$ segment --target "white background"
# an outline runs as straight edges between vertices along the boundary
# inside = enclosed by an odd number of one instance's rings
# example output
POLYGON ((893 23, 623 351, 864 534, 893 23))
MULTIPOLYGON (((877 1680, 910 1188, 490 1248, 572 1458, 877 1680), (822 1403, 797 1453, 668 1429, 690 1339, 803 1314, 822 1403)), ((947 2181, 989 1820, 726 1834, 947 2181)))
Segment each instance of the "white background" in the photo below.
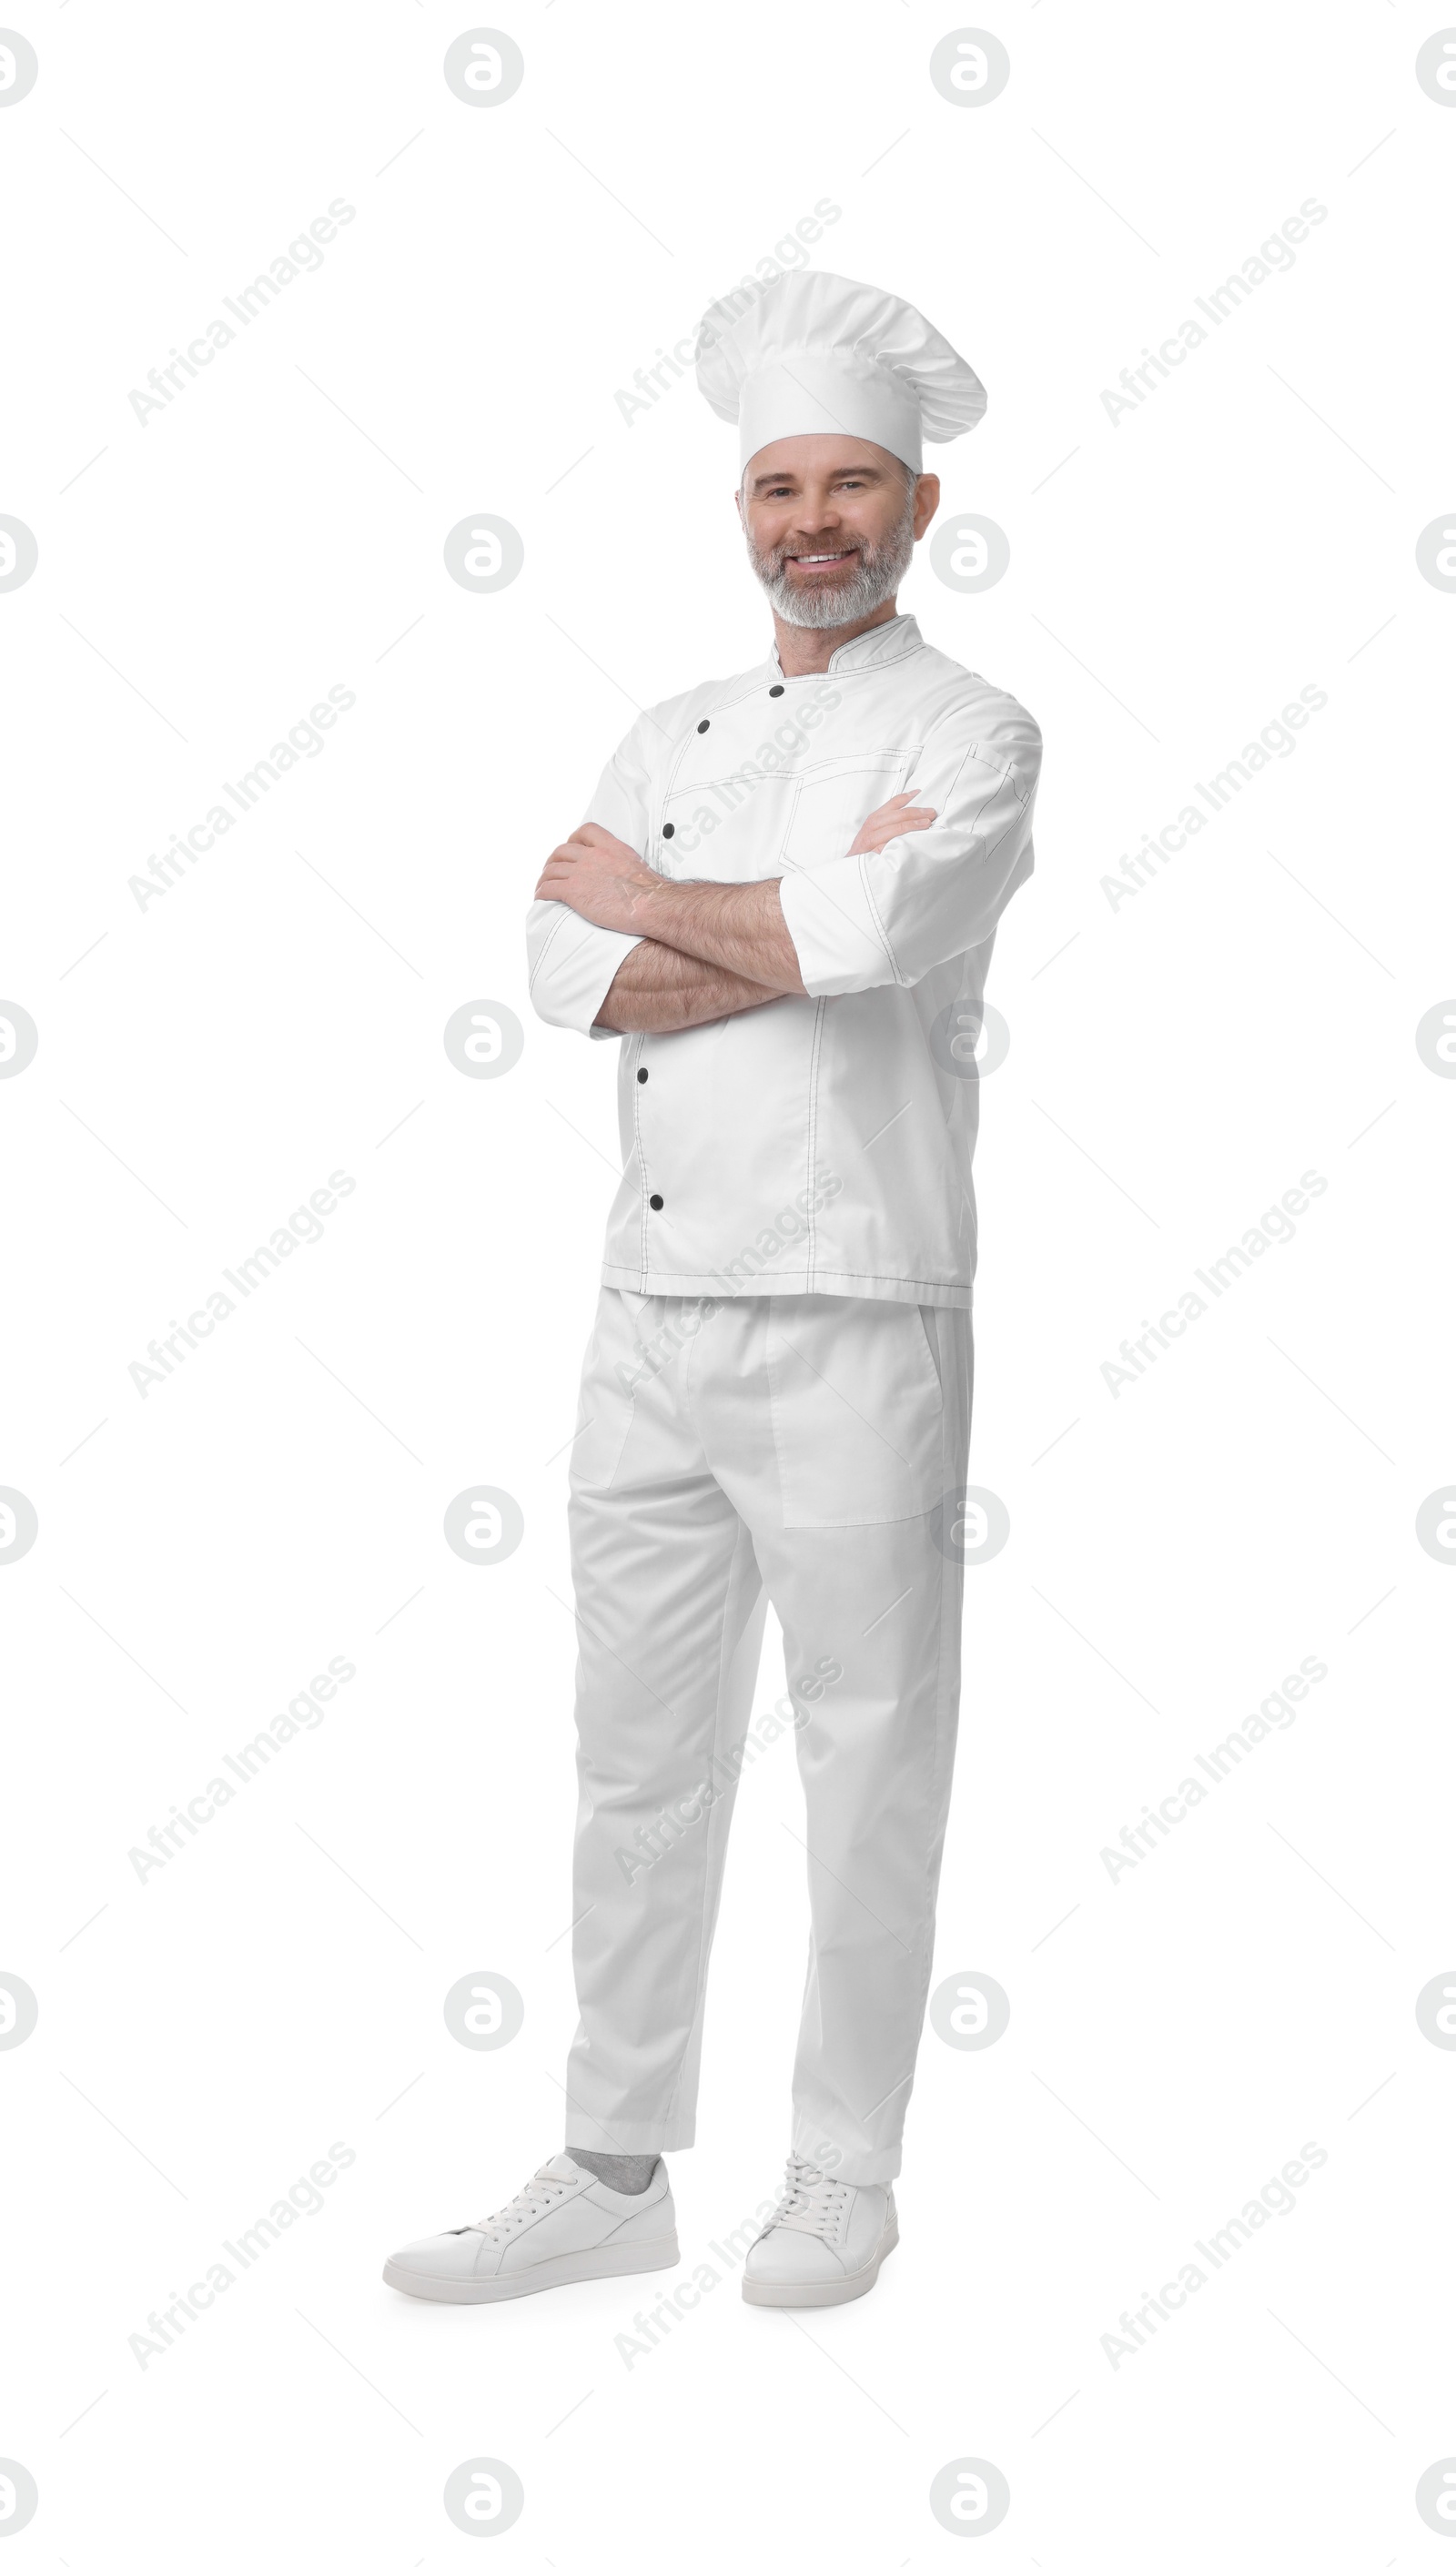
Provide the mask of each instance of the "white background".
POLYGON ((38 84, 0 119, 9 389, 0 507, 35 531, 39 568, 0 602, 11 862, 3 990, 40 1027, 35 1062, 3 1086, 10 1370, 0 1474, 38 1510, 39 1540, 0 1579, 9 1660, 1 1964, 36 1990, 39 2027, 0 2059, 8 2139, 4 2451, 36 2478, 35 2559, 444 2561, 464 2553, 439 2491, 462 2458, 498 2455, 527 2490, 508 2548, 525 2560, 828 2555, 869 2567, 955 2555, 927 2491, 948 2460, 987 2456, 1013 2489, 987 2554, 1012 2562, 1438 2558, 1414 2483, 1456 2444, 1450 2384, 1452 2054, 1421 2036, 1414 2001, 1453 1951, 1446 1571, 1414 1539, 1417 1505, 1456 1477, 1448 1377, 1450 1084, 1420 1062, 1414 1027, 1454 987, 1448 819, 1433 747, 1450 716, 1452 600, 1417 572, 1416 537, 1451 502, 1450 164, 1456 122, 1413 76, 1435 18, 1378 0, 1199 11, 998 0, 1009 86, 970 111, 931 86, 931 47, 961 22, 924 6, 518 8, 519 93, 482 113, 444 86, 443 49, 471 20, 421 0, 225 11, 37 0, 38 84), (1010 1545, 968 1580, 966 1705, 934 1975, 988 1972, 1009 1992, 1011 2029, 980 2054, 926 2036, 899 2193, 904 2244, 870 2298, 802 2320, 745 2309, 728 2279, 630 2366, 613 2340, 775 2188, 806 1926, 792 1749, 775 1747, 742 1788, 711 1996, 700 2147, 675 2159, 683 2271, 476 2311, 410 2304, 380 2284, 387 2249, 499 2204, 557 2144, 566 2041, 572 1754, 563 1475, 614 1154, 613 1057, 530 1016, 519 927, 534 878, 639 706, 761 657, 767 624, 733 527, 734 440, 685 380, 628 426, 614 397, 825 196, 841 209, 813 261, 916 300, 987 381, 987 422, 943 456, 946 500, 1007 530, 1012 567, 985 595, 957 595, 921 560, 902 598, 932 641, 1027 703, 1046 735, 1035 875, 1006 915, 990 986, 1013 1045, 983 1096, 975 1477, 1011 1509, 1010 1545), (358 1667, 322 1720, 145 1883, 128 1855, 337 1653, 358 1667), (1328 1677, 1172 1836, 1114 1882, 1099 1854, 1310 1654, 1328 1677), (144 1399, 128 1367, 337 1169, 356 1189, 275 1276, 144 1399), (128 883, 336 685, 358 704, 245 821, 144 910, 128 883), (1099 1368, 1310 1169, 1327 1190, 1181 1341, 1114 1398, 1099 1368), (356 216, 284 296, 144 427, 127 398, 339 196, 356 216), (324 2201, 144 2370, 128 2343, 337 2140, 356 2154, 324 2201), (1158 877, 1114 909, 1100 882, 1309 685, 1328 705, 1158 877), (1099 398, 1311 196, 1327 218, 1178 372, 1114 426, 1099 398), (1148 2344, 1113 2367, 1100 2342, 1308 2141, 1328 2161, 1148 2344), (511 1560, 471 1569, 441 1539, 446 1502, 477 1482, 514 1494, 527 1530, 511 1560), (445 575, 445 533, 481 509, 520 529, 522 575, 483 597, 445 575), (524 2030, 483 2056, 446 2033, 444 1991, 482 1968, 520 1988, 524 2030), (525 1023, 519 1066, 475 1081, 445 1058, 445 1018, 484 998, 525 1023))

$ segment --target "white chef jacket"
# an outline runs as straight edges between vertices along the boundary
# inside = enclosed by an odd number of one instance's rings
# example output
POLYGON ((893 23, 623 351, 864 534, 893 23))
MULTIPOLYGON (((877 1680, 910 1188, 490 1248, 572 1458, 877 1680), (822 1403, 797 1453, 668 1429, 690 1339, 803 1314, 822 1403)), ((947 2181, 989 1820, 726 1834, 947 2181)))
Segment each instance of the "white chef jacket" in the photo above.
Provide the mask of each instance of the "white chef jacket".
MULTIPOLYGON (((979 1098, 974 1053, 995 927, 1005 903, 1032 869, 1031 815, 1041 747, 1037 725, 1017 702, 924 643, 914 617, 900 615, 838 647, 824 675, 785 677, 776 655, 738 677, 706 683, 643 713, 606 767, 587 813, 668 879, 739 882, 775 877, 806 992, 714 1023, 667 1033, 620 1036, 619 1103, 624 1176, 609 1217, 602 1283, 646 1294, 830 1293, 969 1309, 977 1249, 971 1170, 979 1098), (863 819, 895 793, 912 788, 938 819, 867 856, 848 853, 863 819)), ((534 902, 526 922, 532 1005, 546 1021, 590 1033, 616 973, 639 939, 599 928, 559 902, 534 902)))

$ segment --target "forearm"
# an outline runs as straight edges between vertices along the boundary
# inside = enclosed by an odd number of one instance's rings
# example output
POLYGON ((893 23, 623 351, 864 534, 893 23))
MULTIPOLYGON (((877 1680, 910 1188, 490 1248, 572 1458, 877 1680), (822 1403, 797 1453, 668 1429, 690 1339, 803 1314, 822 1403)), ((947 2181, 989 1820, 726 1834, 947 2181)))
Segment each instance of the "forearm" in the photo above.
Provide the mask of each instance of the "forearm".
POLYGON ((635 924, 657 943, 779 995, 806 995, 795 948, 783 918, 776 877, 743 884, 658 881, 637 895, 635 924))
POLYGON ((756 982, 647 938, 628 954, 618 971, 594 1021, 608 1031, 666 1033, 717 1020, 770 1002, 777 993, 756 982))

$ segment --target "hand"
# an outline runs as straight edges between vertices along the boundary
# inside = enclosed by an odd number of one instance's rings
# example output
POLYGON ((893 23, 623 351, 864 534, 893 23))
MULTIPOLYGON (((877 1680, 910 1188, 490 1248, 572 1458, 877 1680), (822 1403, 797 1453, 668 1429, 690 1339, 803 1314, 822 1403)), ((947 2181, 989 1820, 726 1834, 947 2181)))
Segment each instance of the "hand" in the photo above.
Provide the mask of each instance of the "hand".
POLYGON ((938 816, 935 810, 925 807, 908 808, 915 800, 914 790, 897 794, 869 815, 861 826, 849 852, 851 856, 880 852, 892 838, 930 827, 938 816))
POLYGON ((642 862, 633 849, 598 824, 585 823, 549 856, 536 887, 535 898, 563 903, 597 926, 625 933, 642 933, 639 921, 644 897, 662 888, 662 878, 642 862))

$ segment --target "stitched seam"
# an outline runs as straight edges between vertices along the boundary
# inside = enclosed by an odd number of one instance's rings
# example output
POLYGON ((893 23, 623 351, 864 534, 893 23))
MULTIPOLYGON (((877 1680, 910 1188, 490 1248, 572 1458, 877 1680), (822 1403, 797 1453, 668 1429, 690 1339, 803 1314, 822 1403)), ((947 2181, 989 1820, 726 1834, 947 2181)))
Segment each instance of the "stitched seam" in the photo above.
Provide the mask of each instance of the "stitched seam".
MULTIPOLYGON (((953 1778, 954 1744, 945 1734, 949 1729, 949 1719, 942 1727, 941 1708, 946 1671, 948 1628, 951 1613, 946 1588, 956 1582, 948 1573, 953 1566, 947 1558, 942 1574, 938 1646, 935 1745, 932 1773, 932 1807, 937 1807, 936 1796, 942 1788, 941 1777, 943 1760, 951 1767, 945 1778, 946 1819, 948 1825, 950 1784, 953 1778)), ((927 1868, 922 1926, 925 1948, 921 1996, 921 2016, 928 1996, 933 1953, 935 1897, 927 1868)), ((942 1478, 945 1483, 949 1466, 950 1412, 943 1404, 942 1447, 942 1478)), ((958 1396, 970 1397, 971 1383, 957 1380, 958 1396)), ((957 1638, 959 1643, 961 1625, 958 1617, 957 1638)), ((969 1422, 968 1418, 968 1468, 969 1464, 969 1422)), ((961 1602, 964 1611, 964 1584, 961 1602)))
MULTIPOLYGON (((941 1837, 942 1856, 949 1816, 949 1798, 954 1769, 954 1749, 948 1714, 943 1715, 950 1619, 949 1588, 955 1583, 950 1560, 943 1563, 938 1603, 938 1641, 931 1774, 931 1812, 937 1811, 944 1791, 945 1806, 941 1837)), ((929 1994, 932 1963, 937 1881, 933 1886, 929 1864, 925 1868, 919 1931, 923 1956, 916 2002, 909 2013, 913 2031, 907 2077, 892 2092, 892 2098, 901 2098, 902 2129, 912 2090, 919 2039, 929 1994)), ((950 1415, 948 1406, 942 1402, 941 1469, 943 1492, 947 1488, 950 1459, 950 1415)))
MULTIPOLYGON (((851 1269, 831 1269, 825 1271, 849 1280, 871 1282, 886 1282, 908 1285, 923 1284, 940 1289, 952 1285, 961 1288, 957 1278, 944 1276, 920 1277, 851 1269)), ((709 1281, 701 1284, 690 1274, 676 1278, 685 1290, 674 1297, 688 1297, 695 1293, 715 1294, 715 1286, 724 1281, 721 1270, 710 1270, 709 1281)), ((722 1296, 730 1299, 754 1297, 746 1289, 737 1288, 722 1296)), ((790 1267, 774 1270, 780 1274, 799 1276, 807 1269, 790 1267)), ((672 1270, 665 1270, 660 1282, 664 1286, 672 1278, 672 1270)), ((604 1271, 612 1262, 604 1259, 604 1271)), ((752 1278, 755 1284, 762 1279, 752 1278)))
MULTIPOLYGON (((768 769, 759 781, 835 780, 835 771, 845 776, 893 765, 901 760, 921 755, 925 744, 922 740, 912 748, 890 747, 841 752, 792 769, 768 769)), ((691 783, 678 787, 670 780, 663 793, 666 802, 676 789, 684 793, 711 790, 735 778, 741 770, 733 766, 720 775, 695 778, 691 783)), ((675 778, 681 759, 681 752, 671 771, 675 778)), ((747 763, 753 754, 748 751, 741 763, 747 763)))
MULTIPOLYGON (((952 792, 956 789, 968 759, 973 758, 990 769, 992 773, 1009 781, 1017 798, 1024 810, 1030 799, 1031 787, 1022 784, 1015 761, 1009 758, 997 760, 987 754, 984 744, 973 740, 968 742, 960 764, 948 788, 952 792)), ((928 747, 936 735, 933 728, 923 745, 928 747)))
POLYGON ((864 899, 897 985, 908 987, 901 972, 873 894, 866 869, 867 859, 863 854, 857 860, 864 899))
MULTIPOLYGON (((908 660, 918 652, 931 649, 922 636, 913 641, 907 641, 901 649, 856 667, 815 673, 812 682, 837 686, 858 679, 872 679, 908 660)), ((728 710, 745 701, 763 685, 763 677, 759 671, 745 675, 742 694, 726 699, 724 710, 728 710)), ((788 681, 771 660, 761 666, 768 673, 768 684, 803 685, 805 680, 788 681)))
POLYGON ((696 725, 683 733, 668 767, 662 785, 662 800, 664 807, 671 796, 675 777, 688 750, 689 742, 696 733, 696 725))
POLYGON ((805 1270, 806 1277, 812 1282, 816 1263, 817 1231, 816 1185, 815 1174, 818 1090, 818 1072, 821 1042, 821 1031, 826 1000, 817 1000, 809 1069, 809 1104, 807 1138, 806 1190, 810 1197, 805 1270))
POLYGON ((552 946, 564 925, 566 916, 570 914, 564 904, 553 904, 560 909, 560 916, 552 921, 528 980, 528 994, 534 991, 536 981, 546 964, 552 946))
POLYGON ((786 862, 793 869, 787 854, 802 793, 802 776, 796 773, 792 780, 793 788, 783 829, 779 839, 774 862, 778 869, 776 876, 771 869, 769 874, 759 879, 781 879, 786 862))
MULTIPOLYGON (((695 1971, 695 1996, 688 2032, 665 2118, 676 2119, 682 2099, 682 2089, 706 1997, 707 1970, 710 1956, 708 1918, 713 1893, 715 1841, 711 1836, 704 1844, 703 1894, 698 1923, 699 1947, 695 1971)), ((739 1578, 739 1567, 744 1546, 752 1558, 751 1536, 741 1518, 735 1517, 737 1532, 724 1586, 718 1646, 718 1663, 711 1757, 717 1759, 720 1750, 727 1658, 726 1646, 729 1606, 739 1578)), ((706 1815, 711 1828, 720 1811, 724 1812, 723 1835, 727 1839, 736 1786, 731 1793, 724 1793, 706 1815)), ((722 1856, 726 1860, 726 1841, 722 1856)))
MULTIPOLYGON (((1010 819, 995 839, 983 847, 977 860, 983 864, 989 862, 1012 829, 1024 819, 1029 799, 1028 793, 1019 790, 1018 772, 1010 762, 995 763, 983 755, 976 743, 970 743, 947 789, 947 799, 956 792, 969 759, 974 757, 1000 779, 1009 783, 1019 804, 1018 819, 1010 819)), ((865 900, 898 986, 915 986, 901 971, 875 900, 865 868, 866 858, 859 858, 865 900)))
POLYGON ((645 1037, 640 1033, 631 1037, 623 1058, 622 1075, 628 1079, 633 1090, 633 1132, 639 1171, 640 1216, 642 1233, 639 1272, 644 1289, 649 1268, 649 1245, 647 1231, 647 1187, 645 1169, 645 1155, 640 1123, 642 1089, 634 1076, 640 1049, 645 1037), (635 1057, 631 1050, 632 1041, 640 1048, 635 1057))

